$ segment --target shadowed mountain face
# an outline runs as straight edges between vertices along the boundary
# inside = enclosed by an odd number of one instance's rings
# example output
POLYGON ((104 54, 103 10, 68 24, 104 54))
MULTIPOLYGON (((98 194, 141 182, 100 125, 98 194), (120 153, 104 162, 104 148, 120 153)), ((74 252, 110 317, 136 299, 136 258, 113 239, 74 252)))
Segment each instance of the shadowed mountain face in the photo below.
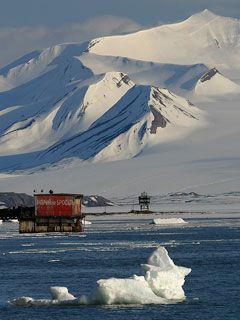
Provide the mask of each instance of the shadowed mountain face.
MULTIPOLYGON (((0 138, 1 144, 0 148, 2 156, 0 160, 2 171, 9 171, 23 170, 36 167, 52 165, 66 159, 78 158, 82 161, 97 159, 110 161, 115 153, 115 159, 130 158, 138 154, 153 137, 161 134, 161 130, 168 126, 174 128, 180 125, 189 128, 193 128, 201 123, 201 112, 186 100, 166 90, 146 85, 135 84, 127 75, 121 72, 108 72, 104 74, 95 74, 78 59, 68 56, 64 59, 59 57, 53 59, 48 57, 51 62, 50 70, 48 65, 45 73, 9 90, 0 93, 1 109, 0 126, 1 134, 0 138)), ((56 51, 63 55, 67 49, 56 51)), ((51 54, 57 50, 50 50, 51 54)), ((41 61, 39 68, 43 66, 41 61)), ((33 77, 29 74, 29 79, 33 77)))
POLYGON ((215 68, 214 68, 210 70, 200 78, 200 82, 203 82, 211 80, 216 74, 220 74, 218 70, 215 68))

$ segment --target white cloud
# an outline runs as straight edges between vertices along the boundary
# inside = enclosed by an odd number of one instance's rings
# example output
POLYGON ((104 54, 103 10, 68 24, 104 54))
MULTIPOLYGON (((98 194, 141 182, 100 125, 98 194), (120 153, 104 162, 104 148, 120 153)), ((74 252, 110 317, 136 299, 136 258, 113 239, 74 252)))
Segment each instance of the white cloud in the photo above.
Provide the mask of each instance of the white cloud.
POLYGON ((44 26, 28 27, 30 26, 20 27, 0 27, 0 43, 1 47, 0 54, 0 67, 1 67, 13 61, 26 53, 39 49, 45 48, 52 45, 67 42, 82 42, 96 37, 132 32, 141 29, 140 25, 134 21, 123 17, 107 16, 93 18, 81 23, 75 23, 56 28, 52 28, 44 26))

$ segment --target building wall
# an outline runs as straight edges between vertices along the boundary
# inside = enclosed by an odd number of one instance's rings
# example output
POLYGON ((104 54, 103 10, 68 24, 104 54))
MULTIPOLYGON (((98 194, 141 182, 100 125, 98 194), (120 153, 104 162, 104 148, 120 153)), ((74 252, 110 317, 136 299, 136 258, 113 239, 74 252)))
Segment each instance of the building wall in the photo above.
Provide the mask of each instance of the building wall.
POLYGON ((81 213, 81 200, 79 199, 75 199, 74 196, 70 195, 48 194, 50 195, 36 195, 35 198, 35 202, 36 210, 35 212, 36 216, 45 217, 56 217, 60 216, 65 217, 69 217, 75 215, 80 215, 81 213))
POLYGON ((83 227, 82 220, 80 219, 66 218, 40 217, 36 217, 36 218, 25 220, 20 220, 19 223, 19 232, 22 233, 37 233, 58 232, 79 232, 83 231, 83 227))
POLYGON ((19 220, 19 233, 34 233, 35 231, 35 224, 33 220, 19 220))

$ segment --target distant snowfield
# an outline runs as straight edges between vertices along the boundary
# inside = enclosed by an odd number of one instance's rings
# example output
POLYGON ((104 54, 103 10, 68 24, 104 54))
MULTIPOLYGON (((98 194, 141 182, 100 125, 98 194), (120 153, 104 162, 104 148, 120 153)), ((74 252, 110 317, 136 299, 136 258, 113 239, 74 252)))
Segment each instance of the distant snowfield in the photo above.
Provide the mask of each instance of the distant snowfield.
POLYGON ((235 19, 219 17, 208 11, 204 11, 178 24, 163 26, 129 35, 96 39, 89 44, 64 44, 31 54, 0 70, 0 191, 11 191, 32 193, 33 189, 52 189, 56 192, 79 192, 89 194, 101 194, 105 196, 126 195, 135 195, 145 190, 151 194, 157 194, 180 191, 193 191, 211 193, 239 190, 240 176, 239 171, 240 157, 239 138, 240 134, 239 117, 240 81, 239 38, 240 22, 235 19), (147 45, 143 47, 138 45, 144 40, 147 45))

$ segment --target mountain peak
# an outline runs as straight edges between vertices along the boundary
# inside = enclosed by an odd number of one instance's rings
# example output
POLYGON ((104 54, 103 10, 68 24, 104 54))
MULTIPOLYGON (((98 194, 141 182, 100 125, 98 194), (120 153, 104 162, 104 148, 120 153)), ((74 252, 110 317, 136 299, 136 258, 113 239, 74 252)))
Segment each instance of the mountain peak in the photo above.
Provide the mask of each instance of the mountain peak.
POLYGON ((204 17, 214 17, 217 15, 215 14, 211 11, 208 9, 204 9, 204 10, 196 14, 203 16, 204 17))
POLYGON ((218 97, 224 95, 235 94, 239 94, 240 90, 240 88, 237 84, 223 76, 218 70, 217 68, 212 68, 200 78, 195 88, 195 93, 202 96, 209 97, 218 97))
POLYGON ((220 20, 222 24, 225 21, 233 21, 238 23, 240 21, 237 19, 232 17, 224 16, 217 14, 208 9, 203 9, 205 10, 195 13, 187 19, 184 21, 190 21, 188 20, 203 22, 208 22, 216 20, 220 20))
POLYGON ((127 74, 121 72, 115 71, 109 71, 111 72, 106 72, 103 79, 105 81, 113 81, 113 84, 114 82, 119 89, 122 85, 123 84, 132 86, 133 84, 133 83, 127 74))
POLYGON ((220 74, 220 72, 216 69, 218 68, 213 67, 215 68, 213 68, 206 73, 200 78, 200 82, 203 82, 211 80, 216 74, 220 74))
POLYGON ((208 22, 220 16, 217 15, 211 11, 207 9, 204 9, 204 10, 194 14, 187 19, 187 20, 191 19, 189 20, 199 20, 201 21, 208 22))

